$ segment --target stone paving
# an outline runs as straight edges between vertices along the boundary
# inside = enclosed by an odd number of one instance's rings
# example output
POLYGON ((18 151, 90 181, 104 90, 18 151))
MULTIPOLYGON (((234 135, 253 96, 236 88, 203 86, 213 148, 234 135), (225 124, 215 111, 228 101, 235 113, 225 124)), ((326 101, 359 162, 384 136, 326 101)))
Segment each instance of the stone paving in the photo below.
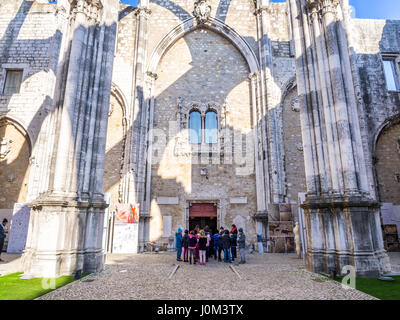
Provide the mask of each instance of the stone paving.
MULTIPOLYGON (((212 299, 305 299, 323 299, 354 300, 375 299, 370 296, 353 289, 347 290, 343 289, 340 284, 306 271, 302 260, 291 254, 247 254, 247 265, 233 265, 241 279, 230 269, 228 264, 216 262, 212 259, 206 266, 190 265, 175 260, 175 254, 162 252, 158 254, 146 254, 130 255, 114 254, 108 255, 105 270, 99 274, 94 274, 59 289, 39 298, 44 300, 61 299, 87 299, 91 300, 106 299, 212 299), (172 278, 168 279, 177 263, 180 266, 172 278)), ((0 263, 0 275, 22 271, 20 263, 20 255, 2 253, 2 259, 7 262, 0 263)), ((389 253, 393 272, 400 272, 400 252, 389 253)))
POLYGON ((357 300, 375 299, 373 297, 353 289, 346 290, 342 288, 340 284, 304 270, 303 261, 298 259, 293 254, 249 254, 247 258, 247 264, 234 266, 241 278, 233 272, 227 264, 211 260, 206 266, 192 265, 181 262, 176 262, 174 253, 160 253, 158 254, 124 255, 108 255, 106 270, 98 274, 94 274, 59 289, 39 298, 44 300, 61 299, 154 299, 222 299, 226 300, 235 299, 269 300, 274 299, 300 299, 305 300, 322 299, 357 300), (169 277, 174 269, 175 264, 179 264, 179 268, 171 279, 169 277))
POLYGON ((4 262, 0 262, 0 276, 6 275, 6 274, 18 272, 22 272, 21 259, 21 254, 8 254, 4 252, 1 253, 1 259, 5 261, 4 262))

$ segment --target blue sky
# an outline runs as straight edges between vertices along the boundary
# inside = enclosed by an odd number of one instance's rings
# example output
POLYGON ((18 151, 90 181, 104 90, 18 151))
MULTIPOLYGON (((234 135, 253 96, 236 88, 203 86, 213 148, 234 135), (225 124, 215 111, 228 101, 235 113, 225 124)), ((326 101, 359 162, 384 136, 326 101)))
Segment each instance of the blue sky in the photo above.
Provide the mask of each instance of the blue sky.
MULTIPOLYGON (((400 19, 400 0, 350 0, 350 4, 355 8, 355 18, 381 19, 400 19)), ((137 0, 121 0, 121 2, 132 5, 136 6, 137 0)), ((285 0, 270 0, 273 2, 285 2, 285 0)))

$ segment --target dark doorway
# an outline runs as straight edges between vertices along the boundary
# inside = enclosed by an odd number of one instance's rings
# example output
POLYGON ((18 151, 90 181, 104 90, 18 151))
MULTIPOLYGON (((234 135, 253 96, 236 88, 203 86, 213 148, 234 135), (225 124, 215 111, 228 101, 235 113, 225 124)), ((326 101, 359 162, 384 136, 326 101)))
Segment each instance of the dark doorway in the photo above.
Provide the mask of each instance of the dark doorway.
POLYGON ((189 210, 189 230, 193 230, 198 224, 202 230, 206 225, 210 228, 213 235, 217 230, 217 209, 216 204, 212 203, 193 203, 189 210))

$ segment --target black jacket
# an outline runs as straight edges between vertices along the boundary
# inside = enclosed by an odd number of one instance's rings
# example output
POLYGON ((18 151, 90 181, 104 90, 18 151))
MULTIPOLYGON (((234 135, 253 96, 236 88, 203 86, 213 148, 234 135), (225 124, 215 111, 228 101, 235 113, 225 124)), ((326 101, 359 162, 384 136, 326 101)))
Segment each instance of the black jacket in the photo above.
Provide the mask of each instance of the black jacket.
POLYGON ((190 235, 186 234, 183 236, 182 243, 182 247, 184 248, 188 248, 189 244, 189 236, 190 235))
POLYGON ((222 245, 223 249, 229 249, 231 246, 231 240, 228 234, 224 234, 222 238, 222 245))
POLYGON ((199 237, 199 242, 198 240, 199 246, 199 250, 206 250, 207 246, 206 248, 207 241, 207 237, 201 238, 203 237, 199 237))
POLYGON ((194 235, 192 238, 189 238, 188 246, 193 248, 196 247, 197 243, 197 239, 194 235))
POLYGON ((231 240, 231 245, 232 247, 236 247, 237 245, 237 235, 235 232, 233 235, 232 233, 231 240))

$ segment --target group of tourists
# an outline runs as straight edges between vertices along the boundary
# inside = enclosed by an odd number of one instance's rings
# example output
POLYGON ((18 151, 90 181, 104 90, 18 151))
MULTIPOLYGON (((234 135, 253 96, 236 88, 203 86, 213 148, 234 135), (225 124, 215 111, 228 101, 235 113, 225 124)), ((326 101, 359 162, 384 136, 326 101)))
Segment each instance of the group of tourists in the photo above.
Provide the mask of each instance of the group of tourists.
POLYGON ((223 259, 225 263, 233 263, 237 257, 237 248, 239 248, 241 259, 240 264, 246 263, 245 254, 245 235, 242 228, 237 229, 236 225, 233 224, 230 231, 221 227, 218 232, 212 233, 211 229, 207 226, 202 230, 198 224, 192 231, 185 230, 183 235, 181 227, 176 234, 177 261, 182 261, 181 257, 183 252, 183 261, 195 264, 198 260, 200 265, 205 265, 212 256, 215 260, 222 261, 221 255, 223 251, 223 259))

